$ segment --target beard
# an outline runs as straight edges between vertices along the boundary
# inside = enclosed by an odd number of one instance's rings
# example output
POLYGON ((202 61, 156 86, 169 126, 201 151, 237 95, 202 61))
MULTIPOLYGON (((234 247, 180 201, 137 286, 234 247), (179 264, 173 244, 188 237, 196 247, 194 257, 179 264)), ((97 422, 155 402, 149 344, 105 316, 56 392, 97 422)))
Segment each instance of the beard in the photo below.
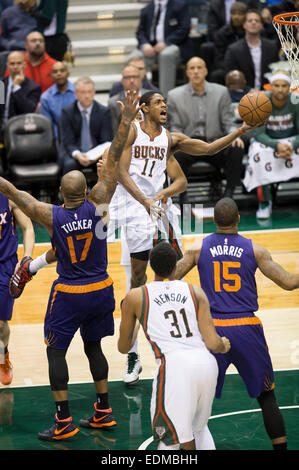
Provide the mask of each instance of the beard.
POLYGON ((41 49, 39 50, 35 50, 31 52, 30 53, 31 56, 37 59, 39 59, 43 56, 44 52, 45 51, 41 49))

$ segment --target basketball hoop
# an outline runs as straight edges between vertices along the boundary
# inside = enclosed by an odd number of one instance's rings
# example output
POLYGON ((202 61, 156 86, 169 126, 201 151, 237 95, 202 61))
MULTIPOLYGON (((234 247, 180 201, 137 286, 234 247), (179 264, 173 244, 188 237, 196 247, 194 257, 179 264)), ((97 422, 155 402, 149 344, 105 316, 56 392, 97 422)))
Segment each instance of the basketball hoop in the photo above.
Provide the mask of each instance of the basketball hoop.
POLYGON ((284 52, 288 61, 290 67, 291 85, 291 90, 294 91, 298 89, 299 85, 299 40, 297 40, 297 34, 299 23, 299 12, 294 12, 290 13, 284 13, 274 16, 273 20, 273 24, 279 37, 282 49, 284 52))

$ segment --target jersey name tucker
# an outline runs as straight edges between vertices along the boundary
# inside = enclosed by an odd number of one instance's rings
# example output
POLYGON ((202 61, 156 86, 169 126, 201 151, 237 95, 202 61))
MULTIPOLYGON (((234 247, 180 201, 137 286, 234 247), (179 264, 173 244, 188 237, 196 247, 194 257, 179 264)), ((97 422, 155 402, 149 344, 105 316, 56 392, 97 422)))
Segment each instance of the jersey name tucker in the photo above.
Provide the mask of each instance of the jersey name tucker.
POLYGON ((92 227, 92 220, 90 219, 84 219, 80 220, 76 220, 65 224, 60 227, 67 233, 79 230, 89 229, 89 231, 92 227))

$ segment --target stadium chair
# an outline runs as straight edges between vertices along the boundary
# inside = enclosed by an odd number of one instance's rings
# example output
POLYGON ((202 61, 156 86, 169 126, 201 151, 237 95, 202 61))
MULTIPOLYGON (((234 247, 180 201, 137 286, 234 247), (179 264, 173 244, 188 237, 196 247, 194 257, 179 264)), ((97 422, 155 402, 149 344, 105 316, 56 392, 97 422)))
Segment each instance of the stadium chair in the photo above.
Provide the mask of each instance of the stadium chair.
POLYGON ((60 168, 58 162, 58 151, 56 139, 54 133, 53 126, 50 120, 44 116, 39 114, 30 113, 17 116, 9 119, 5 127, 4 138, 6 150, 7 168, 8 174, 12 182, 18 187, 34 189, 54 190, 57 192, 60 173, 60 168))

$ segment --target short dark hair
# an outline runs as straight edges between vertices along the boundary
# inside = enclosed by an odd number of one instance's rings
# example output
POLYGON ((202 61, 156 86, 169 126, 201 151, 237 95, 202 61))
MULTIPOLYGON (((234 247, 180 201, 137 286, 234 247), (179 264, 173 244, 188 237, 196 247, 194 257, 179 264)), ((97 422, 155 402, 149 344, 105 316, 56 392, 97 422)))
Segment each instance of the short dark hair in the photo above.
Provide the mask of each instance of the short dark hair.
POLYGON ((245 13, 248 11, 248 6, 244 3, 239 1, 235 1, 231 6, 230 12, 232 13, 236 12, 245 13))
POLYGON ((226 227, 231 226, 238 222, 239 211, 237 205, 233 199, 225 197, 219 200, 215 206, 214 211, 214 220, 217 225, 221 227, 226 227))
POLYGON ((263 23, 261 12, 257 9, 251 8, 252 9, 247 9, 246 13, 246 17, 247 19, 248 14, 253 13, 257 14, 260 18, 261 22, 263 23))
POLYGON ((166 242, 161 242, 150 251, 150 265, 154 272, 159 276, 163 278, 169 277, 173 271, 176 265, 177 261, 177 257, 176 252, 170 244, 166 242))
POLYGON ((153 96, 154 95, 158 93, 159 95, 160 93, 154 90, 150 90, 142 95, 139 101, 139 105, 142 105, 143 103, 147 106, 149 105, 151 100, 153 96))

